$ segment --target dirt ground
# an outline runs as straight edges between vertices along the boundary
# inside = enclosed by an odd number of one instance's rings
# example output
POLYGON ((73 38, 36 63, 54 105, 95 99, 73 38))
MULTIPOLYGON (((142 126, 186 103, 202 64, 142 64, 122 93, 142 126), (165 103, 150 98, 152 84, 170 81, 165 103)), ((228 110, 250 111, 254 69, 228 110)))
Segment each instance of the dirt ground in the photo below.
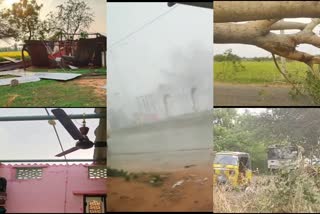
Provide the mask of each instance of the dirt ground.
POLYGON ((166 176, 164 183, 160 186, 153 186, 148 183, 139 181, 127 181, 123 178, 108 178, 107 183, 107 190, 108 194, 107 207, 108 211, 207 211, 211 212, 213 203, 212 192, 212 174, 209 167, 198 168, 196 167, 191 167, 189 168, 183 169, 168 173, 162 173, 160 174, 166 176), (183 180, 182 184, 173 188, 173 185, 183 180))
POLYGON ((76 84, 78 84, 82 86, 88 87, 92 87, 97 95, 103 99, 105 99, 106 95, 106 86, 107 82, 105 77, 96 78, 92 77, 90 78, 80 78, 72 81, 76 84))
POLYGON ((274 85, 256 84, 252 85, 236 84, 222 83, 214 82, 214 105, 217 106, 312 106, 311 100, 307 97, 300 96, 295 99, 292 99, 289 94, 291 87, 290 85, 274 85))

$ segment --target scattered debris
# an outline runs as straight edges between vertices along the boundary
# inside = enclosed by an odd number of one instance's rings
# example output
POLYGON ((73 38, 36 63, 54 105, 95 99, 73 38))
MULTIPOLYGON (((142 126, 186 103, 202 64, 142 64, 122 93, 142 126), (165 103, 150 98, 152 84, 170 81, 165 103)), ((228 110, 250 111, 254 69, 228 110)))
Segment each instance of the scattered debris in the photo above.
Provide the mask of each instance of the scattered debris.
POLYGON ((36 76, 40 78, 41 79, 47 79, 58 80, 69 81, 67 80, 75 79, 77 77, 81 76, 81 74, 65 73, 55 73, 47 72, 49 73, 43 72, 38 72, 34 74, 36 76))
POLYGON ((17 60, 10 57, 1 57, 11 62, 16 63, 22 62, 22 60, 17 60))
POLYGON ((171 187, 174 188, 177 186, 179 186, 183 184, 184 182, 184 180, 181 180, 177 182, 171 187))
POLYGON ((0 71, 9 71, 17 69, 26 68, 24 67, 29 67, 31 65, 30 61, 22 62, 23 61, 15 62, 16 63, 9 61, 7 64, 7 60, 6 62, 2 62, 0 65, 0 71))
POLYGON ((25 71, 21 69, 16 69, 16 70, 0 72, 0 76, 6 75, 10 75, 19 76, 15 78, 0 79, 0 85, 11 85, 11 80, 15 79, 20 83, 18 84, 23 83, 39 81, 42 79, 49 79, 62 81, 66 81, 74 79, 80 76, 81 76, 81 74, 67 73, 63 73, 43 72, 35 72, 25 71))
POLYGON ((67 65, 72 69, 80 69, 78 67, 70 65, 67 65))
POLYGON ((19 83, 20 82, 16 79, 12 79, 10 85, 11 86, 17 86, 19 83))
POLYGON ((184 166, 184 168, 188 168, 196 166, 197 165, 188 165, 184 166))

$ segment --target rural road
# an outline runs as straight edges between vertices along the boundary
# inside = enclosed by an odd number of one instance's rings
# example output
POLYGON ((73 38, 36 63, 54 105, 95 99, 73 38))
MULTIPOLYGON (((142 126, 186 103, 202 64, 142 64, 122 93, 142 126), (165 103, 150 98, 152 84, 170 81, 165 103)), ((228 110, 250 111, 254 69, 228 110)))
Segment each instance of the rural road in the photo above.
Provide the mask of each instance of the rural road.
POLYGON ((286 86, 258 84, 252 85, 237 84, 223 83, 214 82, 214 106, 265 106, 309 106, 313 105, 308 97, 304 97, 300 96, 295 99, 292 99, 289 94, 291 86, 286 86))

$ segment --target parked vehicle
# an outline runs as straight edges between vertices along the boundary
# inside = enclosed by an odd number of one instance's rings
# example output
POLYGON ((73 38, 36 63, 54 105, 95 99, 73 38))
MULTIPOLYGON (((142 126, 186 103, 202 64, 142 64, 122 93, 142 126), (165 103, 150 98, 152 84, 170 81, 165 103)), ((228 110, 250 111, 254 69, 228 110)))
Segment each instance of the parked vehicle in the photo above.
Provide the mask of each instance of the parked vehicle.
POLYGON ((296 169, 298 166, 298 156, 299 150, 297 146, 285 145, 273 145, 268 147, 268 169, 271 171, 275 171, 285 167, 291 169, 296 169))
POLYGON ((248 153, 240 152, 219 152, 215 154, 213 165, 213 179, 214 185, 228 184, 234 187, 241 186, 245 186, 249 185, 252 179, 252 172, 250 155, 248 153))

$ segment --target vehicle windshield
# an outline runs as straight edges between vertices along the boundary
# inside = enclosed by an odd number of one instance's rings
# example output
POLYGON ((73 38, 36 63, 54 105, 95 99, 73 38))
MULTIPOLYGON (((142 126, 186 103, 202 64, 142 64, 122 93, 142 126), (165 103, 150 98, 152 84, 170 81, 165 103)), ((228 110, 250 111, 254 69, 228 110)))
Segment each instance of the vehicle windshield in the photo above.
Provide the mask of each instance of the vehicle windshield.
POLYGON ((238 165, 238 158, 237 156, 227 155, 216 155, 215 160, 214 158, 214 163, 217 164, 232 165, 238 165))

